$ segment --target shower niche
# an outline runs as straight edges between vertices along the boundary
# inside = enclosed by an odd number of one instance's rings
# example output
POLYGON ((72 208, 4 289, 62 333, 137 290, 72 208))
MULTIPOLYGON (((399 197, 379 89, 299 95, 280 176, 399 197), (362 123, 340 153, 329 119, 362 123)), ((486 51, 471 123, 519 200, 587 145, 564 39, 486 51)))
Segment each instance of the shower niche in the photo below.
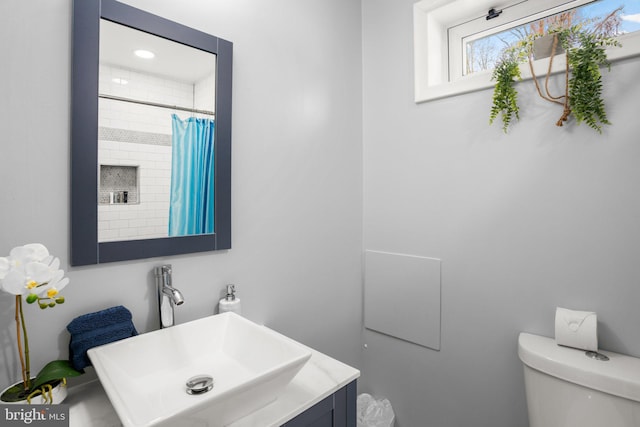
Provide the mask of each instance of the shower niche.
POLYGON ((99 204, 103 205, 114 204, 139 204, 138 166, 104 165, 100 165, 99 198, 99 204))

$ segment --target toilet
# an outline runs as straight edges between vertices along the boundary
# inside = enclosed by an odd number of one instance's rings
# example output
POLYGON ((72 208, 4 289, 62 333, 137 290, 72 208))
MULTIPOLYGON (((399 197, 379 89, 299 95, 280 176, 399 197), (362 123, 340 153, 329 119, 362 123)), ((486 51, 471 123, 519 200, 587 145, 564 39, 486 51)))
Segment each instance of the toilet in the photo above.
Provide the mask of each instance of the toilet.
POLYGON ((521 332, 518 341, 518 355, 524 366, 524 376, 530 427, 640 427, 640 359, 607 351, 587 355, 585 351, 556 345, 554 339, 521 332), (602 360, 598 355, 605 355, 609 360, 602 360))

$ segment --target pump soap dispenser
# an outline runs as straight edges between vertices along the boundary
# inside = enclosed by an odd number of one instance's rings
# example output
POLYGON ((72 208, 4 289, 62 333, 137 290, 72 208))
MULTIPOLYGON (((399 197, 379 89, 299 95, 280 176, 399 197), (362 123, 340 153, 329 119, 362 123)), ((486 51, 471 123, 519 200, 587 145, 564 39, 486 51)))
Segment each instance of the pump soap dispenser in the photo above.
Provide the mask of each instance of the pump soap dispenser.
POLYGON ((231 284, 226 286, 226 297, 221 299, 219 302, 219 313, 232 312, 239 314, 241 314, 241 308, 240 299, 236 297, 235 285, 231 284))

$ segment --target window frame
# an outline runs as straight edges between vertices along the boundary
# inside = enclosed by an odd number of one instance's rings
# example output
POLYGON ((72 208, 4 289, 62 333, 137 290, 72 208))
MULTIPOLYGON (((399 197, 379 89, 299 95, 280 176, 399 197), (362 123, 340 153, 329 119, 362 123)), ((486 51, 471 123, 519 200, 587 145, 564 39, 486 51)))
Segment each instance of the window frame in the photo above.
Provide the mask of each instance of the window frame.
MULTIPOLYGON (((594 0, 504 0, 499 4, 494 0, 422 0, 414 4, 414 68, 415 102, 418 103, 485 89, 493 86, 490 71, 481 71, 462 77, 463 58, 462 54, 464 38, 481 33, 487 34, 501 31, 535 20, 537 15, 543 17, 589 3, 594 0), (512 10, 509 15, 501 14, 497 19, 485 20, 487 10, 493 7, 497 10, 512 10), (456 65, 452 57, 452 42, 459 58, 456 65), (515 10, 520 10, 521 17, 517 19, 513 17, 515 10), (453 71, 461 73, 459 77, 450 78, 453 71), (540 11, 531 14, 532 7, 540 11), (486 22, 479 24, 480 18, 486 22)), ((622 59, 640 55, 640 31, 619 36, 622 47, 609 48, 608 59, 613 62, 622 59)), ((545 74, 548 68, 549 58, 534 61, 534 70, 536 74, 545 74)), ((552 73, 564 71, 566 65, 564 55, 554 58, 552 73)), ((528 64, 521 64, 521 72, 523 80, 532 78, 528 64)))
POLYGON ((529 1, 525 0, 504 8, 499 16, 490 20, 485 19, 485 15, 448 28, 449 81, 455 81, 465 77, 464 66, 466 56, 465 39, 479 39, 489 35, 497 33, 562 12, 569 9, 593 2, 598 0, 543 0, 529 1))

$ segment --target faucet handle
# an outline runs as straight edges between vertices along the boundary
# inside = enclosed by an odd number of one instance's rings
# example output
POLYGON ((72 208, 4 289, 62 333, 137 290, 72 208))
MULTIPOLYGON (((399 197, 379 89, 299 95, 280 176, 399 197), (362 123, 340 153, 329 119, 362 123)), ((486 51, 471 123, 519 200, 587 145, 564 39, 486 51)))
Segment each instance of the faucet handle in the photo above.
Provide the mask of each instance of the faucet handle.
POLYGON ((172 265, 170 264, 164 264, 166 265, 159 266, 154 268, 154 272, 156 276, 172 275, 172 265))
POLYGON ((163 273, 164 285, 167 286, 171 287, 172 285, 172 268, 171 264, 167 264, 162 266, 163 273))

